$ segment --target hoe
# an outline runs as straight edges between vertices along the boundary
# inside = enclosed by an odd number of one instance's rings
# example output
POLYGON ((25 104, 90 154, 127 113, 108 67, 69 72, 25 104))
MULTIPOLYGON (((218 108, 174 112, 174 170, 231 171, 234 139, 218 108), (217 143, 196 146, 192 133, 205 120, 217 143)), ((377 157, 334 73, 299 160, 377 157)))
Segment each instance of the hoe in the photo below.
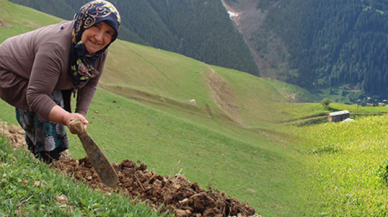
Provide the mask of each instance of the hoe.
POLYGON ((108 160, 99 147, 94 141, 88 133, 87 133, 81 120, 77 118, 71 121, 70 126, 71 130, 77 134, 89 159, 91 162, 102 182, 106 185, 110 187, 114 187, 118 182, 118 178, 116 173, 114 169, 108 160))

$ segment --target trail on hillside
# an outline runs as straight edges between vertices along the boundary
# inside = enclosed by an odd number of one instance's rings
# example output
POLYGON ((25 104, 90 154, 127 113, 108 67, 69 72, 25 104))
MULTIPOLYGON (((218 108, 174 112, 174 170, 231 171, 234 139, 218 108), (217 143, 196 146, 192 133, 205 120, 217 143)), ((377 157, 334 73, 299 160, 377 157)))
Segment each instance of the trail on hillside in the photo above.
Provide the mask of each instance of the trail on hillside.
MULTIPOLYGON (((147 166, 143 164, 139 161, 136 163, 128 159, 124 160, 119 164, 115 163, 112 164, 118 175, 119 179, 119 183, 117 187, 113 188, 108 187, 103 184, 95 171, 91 163, 87 157, 78 160, 70 157, 67 153, 60 158, 62 159, 49 166, 58 169, 63 173, 80 181, 94 188, 108 194, 116 193, 125 196, 129 197, 135 201, 139 199, 153 208, 153 210, 158 210, 161 206, 161 212, 165 212, 174 213, 176 217, 201 217, 254 216, 259 217, 259 215, 255 215, 255 209, 246 204, 240 203, 237 199, 228 197, 226 194, 210 187, 206 190, 202 189, 197 183, 191 183, 183 176, 178 174, 173 177, 163 176, 147 170, 147 166)), ((3 134, 14 148, 23 148, 27 151, 26 145, 24 140, 25 134, 22 128, 13 125, 9 126, 0 120, 0 135, 3 134)))
MULTIPOLYGON (((224 113, 226 117, 235 122, 242 125, 242 121, 243 122, 239 116, 239 107, 237 106, 239 98, 232 86, 227 83, 214 69, 208 66, 209 72, 206 78, 206 83, 210 91, 211 96, 215 101, 224 113)), ((211 116, 210 112, 208 110, 209 116, 211 116)))

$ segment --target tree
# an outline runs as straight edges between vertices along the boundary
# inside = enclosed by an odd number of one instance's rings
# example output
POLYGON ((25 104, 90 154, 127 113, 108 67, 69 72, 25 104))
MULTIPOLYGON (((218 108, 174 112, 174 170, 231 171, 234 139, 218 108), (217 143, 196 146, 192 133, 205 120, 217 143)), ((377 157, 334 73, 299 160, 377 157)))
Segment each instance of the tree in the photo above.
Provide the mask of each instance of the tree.
POLYGON ((330 110, 330 106, 329 105, 331 102, 331 100, 327 98, 323 99, 320 103, 324 108, 326 110, 330 110))

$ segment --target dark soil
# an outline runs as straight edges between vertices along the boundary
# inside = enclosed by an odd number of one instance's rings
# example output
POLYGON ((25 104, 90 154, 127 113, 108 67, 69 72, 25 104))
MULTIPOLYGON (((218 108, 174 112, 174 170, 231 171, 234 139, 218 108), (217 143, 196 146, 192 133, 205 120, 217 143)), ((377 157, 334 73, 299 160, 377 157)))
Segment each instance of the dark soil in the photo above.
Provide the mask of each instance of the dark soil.
MULTIPOLYGON (((130 160, 124 160, 119 164, 113 163, 112 166, 114 167, 119 178, 119 182, 117 186, 113 188, 105 186, 101 181, 87 157, 77 160, 66 155, 52 165, 64 173, 87 184, 93 188, 98 189, 108 194, 116 193, 130 197, 135 200, 141 200, 156 210, 161 207, 161 212, 165 212, 174 213, 176 217, 213 217, 242 216, 260 216, 255 214, 255 209, 246 204, 241 204, 237 199, 229 197, 224 193, 211 188, 204 190, 196 183, 190 183, 183 175, 176 175, 173 177, 166 177, 147 170, 147 166, 143 164, 139 161, 136 163, 130 160)), ((24 140, 24 132, 20 128, 13 126, 9 127, 5 124, 3 131, 14 147, 26 146, 24 140)))
POLYGON ((130 160, 124 160, 119 164, 112 164, 118 174, 119 180, 118 186, 114 188, 108 187, 103 184, 94 169, 87 157, 77 160, 73 158, 62 159, 56 162, 55 166, 68 175, 80 180, 94 188, 100 189, 104 192, 112 192, 119 193, 134 199, 138 198, 157 210, 162 205, 161 212, 169 211, 175 213, 176 217, 191 216, 195 217, 236 216, 254 216, 255 210, 246 204, 242 204, 237 200, 233 198, 229 198, 223 193, 211 188, 205 190, 201 189, 197 183, 190 183, 183 175, 176 175, 170 178, 159 175, 151 171, 147 170, 147 166, 138 161, 137 164, 130 160))

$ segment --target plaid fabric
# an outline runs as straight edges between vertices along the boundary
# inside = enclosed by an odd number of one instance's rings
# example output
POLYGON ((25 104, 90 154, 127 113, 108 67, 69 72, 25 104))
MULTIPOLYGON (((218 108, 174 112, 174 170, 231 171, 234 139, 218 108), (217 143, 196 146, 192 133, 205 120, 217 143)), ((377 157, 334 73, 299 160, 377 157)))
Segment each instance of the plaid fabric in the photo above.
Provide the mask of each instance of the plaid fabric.
MULTIPOLYGON (((18 121, 21 126, 25 131, 26 135, 26 141, 29 149, 35 156, 39 156, 39 153, 53 152, 58 153, 58 158, 61 152, 69 148, 69 145, 66 132, 66 127, 63 125, 48 121, 43 118, 34 112, 30 111, 26 111, 21 109, 16 108, 16 116, 18 121)), ((62 92, 55 90, 49 97, 58 105, 64 108, 64 102, 62 92)), ((55 159, 56 157, 52 157, 55 159)))

